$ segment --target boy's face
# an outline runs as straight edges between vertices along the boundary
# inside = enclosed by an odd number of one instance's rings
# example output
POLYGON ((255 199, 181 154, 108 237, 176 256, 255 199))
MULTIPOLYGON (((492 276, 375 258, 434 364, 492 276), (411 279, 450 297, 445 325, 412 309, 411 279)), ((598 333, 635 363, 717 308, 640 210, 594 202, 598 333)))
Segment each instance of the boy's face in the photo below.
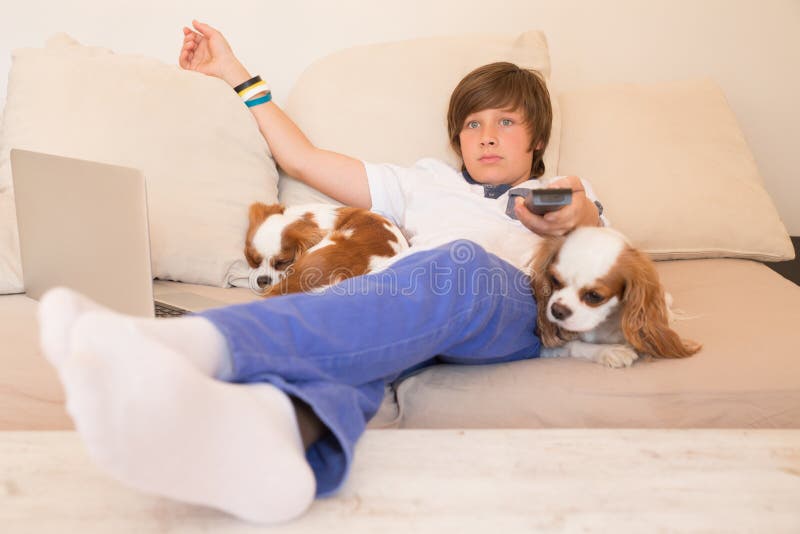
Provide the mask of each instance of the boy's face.
POLYGON ((459 134, 462 158, 469 174, 475 181, 485 184, 506 184, 517 185, 530 179, 533 154, 530 149, 531 139, 526 127, 523 114, 519 111, 513 111, 490 108, 469 114, 459 134))

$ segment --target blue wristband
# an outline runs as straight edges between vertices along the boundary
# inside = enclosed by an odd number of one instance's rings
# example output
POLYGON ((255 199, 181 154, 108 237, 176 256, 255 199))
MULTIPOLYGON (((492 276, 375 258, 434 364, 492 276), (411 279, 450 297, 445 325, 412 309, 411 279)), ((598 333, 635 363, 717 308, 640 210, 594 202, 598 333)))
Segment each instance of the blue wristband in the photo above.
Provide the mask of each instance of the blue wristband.
POLYGON ((268 92, 267 94, 261 97, 254 99, 249 100, 245 102, 245 103, 248 108, 252 107, 269 102, 272 99, 271 92, 268 92))

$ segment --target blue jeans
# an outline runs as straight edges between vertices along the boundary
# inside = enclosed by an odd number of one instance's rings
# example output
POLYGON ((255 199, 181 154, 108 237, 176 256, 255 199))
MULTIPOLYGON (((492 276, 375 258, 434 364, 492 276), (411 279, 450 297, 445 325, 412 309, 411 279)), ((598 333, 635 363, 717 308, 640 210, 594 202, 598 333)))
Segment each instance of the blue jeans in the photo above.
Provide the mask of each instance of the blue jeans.
POLYGON ((330 432, 308 448, 307 458, 316 476, 318 497, 332 494, 342 485, 351 464, 355 443, 381 404, 385 385, 433 363, 488 364, 538 357, 540 340, 535 336, 536 306, 530 288, 528 275, 469 241, 459 240, 432 250, 420 251, 403 258, 384 271, 351 278, 315 294, 299 293, 201 312, 225 335, 232 358, 233 382, 246 383, 266 382, 307 403, 330 432))

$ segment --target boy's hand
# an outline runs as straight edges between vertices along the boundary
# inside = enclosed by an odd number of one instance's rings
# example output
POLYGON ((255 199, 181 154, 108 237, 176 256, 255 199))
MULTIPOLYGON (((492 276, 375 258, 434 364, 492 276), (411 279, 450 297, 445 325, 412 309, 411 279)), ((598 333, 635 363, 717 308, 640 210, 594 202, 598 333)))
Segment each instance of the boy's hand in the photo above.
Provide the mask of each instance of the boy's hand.
POLYGON ((547 188, 568 188, 573 190, 572 202, 560 209, 541 216, 531 213, 524 205, 523 199, 519 196, 515 201, 515 214, 522 224, 535 233, 544 236, 559 236, 564 235, 578 226, 597 226, 599 222, 599 216, 597 208, 587 197, 583 190, 583 186, 579 178, 575 176, 570 176, 554 181, 547 188))
POLYGON ((183 69, 195 71, 222 79, 231 85, 235 86, 251 77, 235 56, 228 42, 219 31, 206 24, 193 20, 192 24, 196 31, 187 27, 183 27, 184 39, 179 58, 179 64, 183 69))
MULTIPOLYGON (((273 101, 268 104, 249 108, 278 165, 288 174, 347 205, 369 209, 372 204, 365 166, 360 160, 340 154, 315 147, 291 119, 273 101)), ((183 27, 184 40, 179 57, 179 67, 219 78, 234 88, 252 77, 235 56, 228 42, 218 30, 206 24, 192 20, 193 29, 183 27)))

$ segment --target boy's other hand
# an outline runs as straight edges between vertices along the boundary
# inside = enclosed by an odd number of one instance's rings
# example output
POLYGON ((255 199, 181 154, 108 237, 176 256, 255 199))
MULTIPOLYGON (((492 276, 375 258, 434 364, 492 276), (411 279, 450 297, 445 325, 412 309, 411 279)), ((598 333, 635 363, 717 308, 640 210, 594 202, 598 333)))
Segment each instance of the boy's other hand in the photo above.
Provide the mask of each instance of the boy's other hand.
POLYGON ((596 207, 592 201, 588 199, 583 189, 583 185, 576 175, 562 178, 551 183, 547 188, 568 188, 573 190, 572 202, 560 209, 541 216, 530 212, 524 205, 523 199, 519 196, 515 201, 515 214, 522 224, 533 232, 543 236, 559 236, 564 235, 578 226, 584 225, 589 226, 597 226, 599 222, 599 215, 596 207))
POLYGON ((217 29, 193 19, 192 24, 194 30, 187 27, 183 27, 184 40, 179 56, 179 66, 184 69, 195 71, 222 79, 233 86, 247 80, 250 76, 235 56, 228 42, 217 29))

